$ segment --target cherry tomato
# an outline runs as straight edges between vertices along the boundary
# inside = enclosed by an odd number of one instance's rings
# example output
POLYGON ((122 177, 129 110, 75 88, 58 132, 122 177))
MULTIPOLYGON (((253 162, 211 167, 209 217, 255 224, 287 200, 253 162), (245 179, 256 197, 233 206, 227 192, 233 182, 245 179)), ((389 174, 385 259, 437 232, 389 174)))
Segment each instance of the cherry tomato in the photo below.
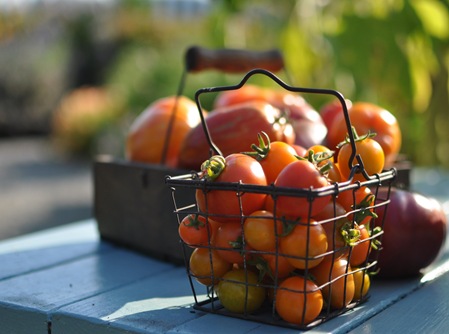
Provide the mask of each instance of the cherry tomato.
POLYGON ((251 256, 250 252, 251 248, 248 244, 244 243, 242 230, 242 226, 240 222, 229 222, 220 225, 212 238, 211 243, 212 247, 214 248, 221 258, 230 263, 235 264, 242 264, 245 259, 249 260, 251 256))
POLYGON ((266 266, 268 267, 264 269, 267 270, 271 279, 274 281, 276 277, 280 279, 284 278, 290 275, 296 268, 289 262, 287 257, 281 255, 276 253, 276 249, 273 249, 268 252, 260 255, 264 259, 266 266))
POLYGON ((250 247, 260 251, 267 251, 275 249, 278 236, 282 234, 282 222, 274 217, 271 212, 264 210, 259 210, 254 212, 245 219, 244 224, 244 236, 246 241, 250 247))
POLYGON ((281 141, 277 141, 271 142, 267 134, 263 132, 258 134, 259 146, 255 145, 252 145, 253 151, 246 154, 252 156, 258 160, 262 166, 267 180, 267 184, 272 184, 285 166, 298 160, 296 156, 296 152, 293 146, 281 141))
POLYGON ((291 231, 286 235, 280 238, 280 245, 281 255, 286 255, 288 260, 294 267, 299 269, 312 268, 318 265, 324 258, 322 255, 328 250, 328 243, 326 233, 322 226, 311 219, 309 224, 300 223, 288 223, 290 224, 295 224, 291 231))
POLYGON ((170 96, 156 101, 151 104, 133 121, 126 139, 126 155, 128 160, 159 164, 164 164, 173 168, 177 167, 181 146, 191 129, 200 124, 201 121, 199 112, 195 102, 184 96, 180 97, 170 96), (165 144, 167 149, 164 161, 164 156, 165 144), (172 127, 168 134, 170 123, 172 127))
MULTIPOLYGON (((321 174, 315 165, 307 160, 298 160, 286 166, 280 173, 274 184, 278 187, 284 187, 300 189, 307 189, 312 188, 316 189, 330 185, 330 184, 326 177, 321 174)), ((309 215, 309 210, 311 213, 311 217, 323 209, 326 204, 330 201, 330 195, 317 197, 312 202, 306 197, 285 196, 283 195, 277 198, 276 205, 276 215, 283 215, 291 217, 299 217, 305 220, 309 215)))
MULTIPOLYGON (((207 213, 212 216, 215 221, 220 222, 236 221, 240 222, 241 215, 248 215, 255 211, 262 209, 265 203, 266 194, 248 192, 241 194, 237 194, 233 191, 227 190, 217 190, 203 191, 203 189, 196 189, 196 199, 200 212, 207 213)), ((261 164, 256 160, 249 156, 244 154, 236 153, 228 156, 224 159, 219 156, 212 157, 209 161, 218 161, 222 168, 216 173, 214 180, 218 182, 240 182, 244 184, 260 185, 264 186, 267 185, 265 175, 261 164)), ((211 171, 207 168, 212 168, 216 165, 212 164, 213 166, 206 167, 204 172, 207 177, 211 171)))
POLYGON ((320 145, 318 144, 310 147, 306 150, 306 154, 304 156, 306 159, 310 151, 313 151, 314 154, 320 154, 318 153, 325 154, 329 157, 326 160, 320 163, 319 164, 319 165, 323 165, 325 163, 330 162, 334 162, 334 159, 333 152, 331 149, 324 145, 320 145))
MULTIPOLYGON (((393 164, 400 150, 402 137, 400 128, 396 118, 391 112, 381 107, 371 103, 361 102, 355 102, 348 111, 351 123, 359 134, 371 132, 377 134, 374 138, 381 146, 385 155, 386 166, 389 167, 393 164)), ((335 117, 327 137, 327 144, 332 148, 336 147, 338 143, 344 140, 348 130, 342 113, 335 117)))
POLYGON ((266 297, 266 289, 262 286, 258 284, 258 276, 252 271, 241 269, 235 269, 226 273, 219 282, 217 289, 217 293, 220 301, 224 308, 231 312, 240 313, 252 313, 260 309, 266 297))
POLYGON ((352 272, 354 279, 355 291, 354 296, 354 300, 358 301, 362 299, 368 294, 370 287, 371 282, 369 274, 364 270, 359 270, 359 268, 354 267, 352 272))
POLYGON ((214 232, 218 227, 218 223, 211 219, 207 219, 206 217, 194 214, 190 214, 184 217, 178 227, 178 232, 181 239, 184 243, 191 247, 203 246, 208 245, 210 239, 214 232))
POLYGON ((371 241, 369 232, 365 225, 355 225, 356 229, 360 232, 360 238, 352 248, 350 255, 350 262, 351 266, 359 266, 365 263, 371 251, 371 241))
MULTIPOLYGON (((360 155, 365 170, 369 176, 382 172, 385 164, 385 158, 383 150, 379 143, 373 139, 369 138, 358 140, 355 143, 357 155, 360 155)), ((343 180, 349 180, 351 169, 349 166, 349 161, 352 154, 352 146, 348 143, 341 147, 338 153, 339 168, 343 180)), ((365 181, 366 179, 360 171, 358 171, 353 175, 353 180, 358 181, 365 181)), ((355 157, 352 162, 351 166, 355 166, 359 163, 355 157)))
POLYGON ((336 200, 343 207, 345 211, 349 213, 348 218, 350 221, 355 220, 356 223, 360 225, 368 225, 372 218, 376 216, 374 210, 375 196, 370 188, 365 186, 352 190, 348 190, 340 192, 336 200), (354 210, 358 210, 356 212, 352 213, 354 210))
POLYGON ((189 270, 191 275, 200 283, 208 286, 212 285, 217 284, 220 278, 232 268, 232 264, 224 260, 219 256, 217 252, 211 249, 205 248, 195 248, 190 257, 189 264, 189 270))
POLYGON ((326 233, 328 245, 327 252, 332 252, 326 258, 332 259, 332 258, 336 259, 343 256, 347 255, 349 251, 349 248, 346 244, 345 238, 343 237, 342 232, 346 224, 349 224, 348 218, 346 216, 346 211, 338 202, 330 201, 324 208, 321 212, 314 217, 321 225, 324 229, 326 233))
POLYGON ((304 278, 299 276, 294 276, 287 278, 281 283, 276 291, 275 300, 275 307, 277 312, 282 319, 290 323, 300 325, 305 325, 310 323, 316 319, 320 313, 323 307, 323 297, 321 292, 313 281, 304 278))
POLYGON ((323 286, 322 291, 324 298, 330 305, 334 309, 340 309, 347 306, 354 298, 355 288, 354 280, 349 263, 346 258, 339 258, 333 262, 328 260, 324 261, 314 268, 311 269, 311 273, 320 287, 323 286), (332 283, 328 283, 334 280, 337 279, 332 283))

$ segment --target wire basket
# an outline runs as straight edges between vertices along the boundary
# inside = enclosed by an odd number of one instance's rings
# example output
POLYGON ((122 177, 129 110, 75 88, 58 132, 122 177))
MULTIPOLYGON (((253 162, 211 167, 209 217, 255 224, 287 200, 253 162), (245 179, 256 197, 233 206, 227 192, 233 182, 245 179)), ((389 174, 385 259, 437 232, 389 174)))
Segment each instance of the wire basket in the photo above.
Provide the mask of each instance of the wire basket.
MULTIPOLYGON (((396 176, 395 168, 370 176, 365 171, 362 159, 357 155, 355 141, 351 131, 351 124, 344 97, 336 90, 292 87, 267 70, 255 69, 247 73, 238 85, 199 89, 195 96, 198 109, 202 110, 200 96, 205 93, 240 89, 252 75, 266 75, 284 89, 292 92, 335 96, 342 104, 352 151, 350 166, 357 161, 351 170, 350 180, 319 188, 297 189, 272 185, 262 186, 233 182, 206 181, 199 172, 178 176, 167 176, 166 183, 172 190, 174 209, 179 225, 187 216, 202 217, 206 223, 208 239, 206 243, 191 245, 182 242, 187 274, 194 298, 194 309, 279 326, 300 329, 308 329, 339 315, 369 299, 368 290, 370 282, 364 278, 376 272, 379 247, 383 232, 383 221, 377 221, 375 212, 381 208, 385 211, 389 201, 389 190, 385 198, 378 198, 378 190, 381 186, 390 188, 396 176), (177 200, 177 192, 187 190, 206 196, 212 192, 221 191, 232 192, 239 204, 241 214, 231 217, 239 228, 237 237, 238 245, 230 242, 229 246, 214 242, 215 229, 225 230, 228 223, 216 224, 216 216, 209 211, 207 204, 200 210, 196 202, 182 207, 177 200), (272 199, 272 215, 268 220, 272 222, 275 247, 268 250, 256 249, 248 246, 249 235, 245 233, 244 223, 250 219, 261 221, 268 218, 264 215, 244 213, 242 199, 253 194, 259 194, 272 199), (304 200, 309 215, 299 220, 277 215, 278 200, 285 197, 304 200), (286 225, 302 231, 301 238, 292 241, 295 249, 301 249, 300 254, 284 251, 289 247, 283 247, 289 234, 284 233, 286 225), (321 198, 328 198, 331 214, 323 218, 312 217, 312 207, 321 198), (318 229, 329 231, 326 250, 316 253, 314 249, 318 229), (352 201, 352 210, 338 211, 337 199, 344 195, 352 201), (360 207, 357 197, 361 189, 368 191, 375 199, 360 207), (355 221, 368 212, 371 222, 364 225, 366 237, 362 238, 362 231, 355 221), (356 250, 366 252, 356 266, 350 266, 356 250), (235 262, 223 261, 224 251, 239 258, 235 262), (352 181, 355 172, 364 175, 364 181, 352 181), (194 270, 202 260, 204 271, 194 270), (232 268, 235 276, 223 274, 232 268), (337 241, 339 237, 345 237, 343 245, 337 241), (287 275, 284 268, 290 268, 287 275), (340 229, 344 223, 346 229, 340 229)), ((210 146, 211 156, 221 153, 214 143, 203 117, 202 125, 210 146)))

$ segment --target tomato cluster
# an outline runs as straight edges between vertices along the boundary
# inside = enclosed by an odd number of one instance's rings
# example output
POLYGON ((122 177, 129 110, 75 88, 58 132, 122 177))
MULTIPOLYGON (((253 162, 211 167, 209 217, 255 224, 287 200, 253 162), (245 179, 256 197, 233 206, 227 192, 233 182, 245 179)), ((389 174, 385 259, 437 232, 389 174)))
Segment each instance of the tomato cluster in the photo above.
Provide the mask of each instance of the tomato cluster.
MULTIPOLYGON (((376 246, 377 232, 370 229, 370 221, 374 216, 374 195, 370 189, 355 182, 353 188, 341 192, 336 196, 320 193, 320 189, 331 189, 336 182, 330 173, 335 164, 332 150, 322 145, 314 145, 308 148, 303 156, 299 156, 293 146, 281 141, 270 141, 269 136, 263 132, 258 135, 258 145, 253 144, 247 152, 232 153, 226 156, 213 156, 202 164, 198 176, 208 184, 223 185, 213 188, 198 186, 196 190, 196 211, 184 217, 179 226, 179 234, 185 245, 193 249, 188 266, 189 275, 202 284, 213 288, 224 308, 233 313, 253 313, 270 304, 282 319, 288 323, 306 326, 327 312, 347 307, 352 302, 358 302, 366 296, 370 283, 368 274, 370 251, 376 246), (232 191, 224 185, 255 186, 254 190, 232 191)), ((341 175, 335 178, 340 180, 345 176, 341 175)))

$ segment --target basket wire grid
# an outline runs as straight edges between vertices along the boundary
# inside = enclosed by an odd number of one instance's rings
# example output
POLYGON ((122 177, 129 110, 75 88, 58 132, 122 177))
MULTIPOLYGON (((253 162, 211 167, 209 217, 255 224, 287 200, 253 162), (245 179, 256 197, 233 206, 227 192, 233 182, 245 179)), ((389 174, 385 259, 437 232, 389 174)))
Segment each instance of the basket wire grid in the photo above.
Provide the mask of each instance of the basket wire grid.
MULTIPOLYGON (((246 249, 243 223, 248 216, 243 213, 242 197, 249 193, 265 194, 273 199, 273 219, 286 219, 276 216, 277 199, 281 196, 295 197, 307 199, 309 215, 307 219, 294 223, 305 225, 307 230, 306 252, 304 257, 296 257, 305 262, 305 268, 296 272, 305 277, 310 276, 310 262, 325 257, 336 259, 339 252, 346 251, 349 258, 353 249, 361 240, 350 246, 346 245, 341 249, 335 248, 317 256, 309 255, 309 240, 311 215, 313 204, 316 198, 330 196, 334 210, 334 217, 316 222, 321 225, 330 224, 335 238, 337 226, 336 222, 340 219, 346 219, 354 225, 356 214, 362 210, 387 210, 389 199, 389 190, 385 198, 378 198, 378 190, 381 186, 391 188, 396 176, 396 169, 392 169, 370 176, 366 172, 361 158, 357 153, 348 112, 343 95, 335 90, 295 87, 288 85, 271 72, 263 69, 255 69, 248 72, 238 85, 198 89, 195 98, 199 111, 203 110, 200 101, 200 94, 240 89, 250 77, 257 74, 267 76, 283 88, 291 92, 332 95, 341 102, 348 131, 348 137, 353 151, 348 163, 352 166, 354 159, 358 162, 351 169, 349 181, 335 183, 321 188, 296 189, 271 185, 263 186, 233 182, 206 181, 198 171, 178 176, 167 176, 166 184, 171 188, 175 214, 180 224, 184 217, 191 214, 204 216, 207 220, 215 218, 208 211, 206 195, 206 208, 201 212, 195 203, 181 207, 177 205, 176 190, 184 188, 194 192, 229 191, 235 192, 240 208, 240 213, 237 217, 242 227, 242 247, 238 249, 220 249, 210 243, 212 232, 208 225, 209 244, 198 248, 205 248, 209 250, 211 271, 207 278, 214 282, 225 280, 214 273, 214 265, 212 259, 212 250, 223 250, 240 252, 244 262, 239 266, 247 272, 252 267, 251 256, 267 254, 276 256, 274 273, 270 281, 257 282, 257 286, 261 286, 272 291, 271 301, 266 302, 262 308, 255 312, 247 312, 247 297, 243 313, 234 313, 227 310, 220 304, 215 285, 205 286, 197 282, 197 278, 190 270, 189 259, 193 249, 181 241, 186 267, 186 273, 190 283, 194 299, 194 309, 279 326, 298 329, 309 329, 341 314, 364 302, 369 298, 369 294, 363 294, 364 280, 360 288, 361 297, 339 308, 331 307, 331 303, 325 303, 319 316, 310 323, 293 324, 282 320, 275 310, 277 290, 281 281, 277 274, 280 237, 276 231, 276 248, 274 252, 270 252, 246 249), (355 207, 355 192, 362 187, 369 187, 377 200, 370 207, 360 208, 355 207), (354 208, 343 215, 337 215, 335 207, 337 198, 343 192, 352 192, 354 208), (365 176, 366 181, 351 181, 356 172, 365 176)), ((317 286, 318 290, 328 289, 329 295, 339 280, 343 280, 345 288, 350 274, 360 271, 364 274, 375 273, 377 269, 377 257, 380 250, 374 250, 372 245, 381 242, 384 222, 372 218, 369 229, 370 234, 368 239, 362 241, 370 243, 364 263, 350 273, 349 261, 343 274, 332 277, 332 264, 329 273, 329 280, 325 283, 317 286), (381 226, 380 230, 374 227, 381 226)), ((210 156, 222 153, 214 143, 202 113, 200 112, 203 128, 210 147, 210 156)), ((307 295, 314 292, 307 290, 304 282, 304 288, 300 293, 304 294, 304 303, 302 320, 305 316, 307 295)), ((246 282, 246 295, 251 284, 246 282)), ((346 299, 345 291, 342 300, 346 299)), ((281 254, 287 257, 293 256, 281 254)))

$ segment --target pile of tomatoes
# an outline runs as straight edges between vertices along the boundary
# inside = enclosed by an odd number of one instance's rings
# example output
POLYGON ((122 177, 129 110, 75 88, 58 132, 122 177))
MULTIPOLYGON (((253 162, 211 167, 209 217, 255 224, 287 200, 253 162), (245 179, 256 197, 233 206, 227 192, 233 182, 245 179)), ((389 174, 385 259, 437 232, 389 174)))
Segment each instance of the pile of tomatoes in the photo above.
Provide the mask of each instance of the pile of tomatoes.
MULTIPOLYGON (((299 154, 293 145, 280 141, 271 141, 266 133, 262 132, 258 134, 258 145, 252 144, 248 151, 214 156, 202 163, 199 175, 205 181, 224 185, 236 184, 257 186, 259 190, 238 192, 218 187, 213 189, 202 187, 196 188, 196 203, 197 211, 184 217, 179 226, 179 235, 187 246, 193 248, 188 265, 189 274, 200 283, 213 288, 225 310, 237 313, 255 313, 267 305, 274 306, 277 315, 287 323, 304 326, 316 320, 320 315, 345 308, 352 302, 360 301, 367 295, 370 284, 369 271, 370 265, 369 256, 372 250, 377 247, 377 239, 382 232, 369 226, 371 219, 376 216, 374 209, 375 196, 371 188, 358 183, 353 189, 340 192, 337 197, 324 193, 311 197, 305 193, 310 190, 330 189, 335 183, 345 180, 351 183, 348 173, 342 172, 335 161, 332 150, 323 145, 312 145, 299 154), (297 190, 298 194, 277 193, 275 189, 297 190)), ((345 142, 337 154, 339 163, 349 163, 344 147, 351 147, 345 142)), ((384 167, 382 160, 371 173, 380 173, 384 167)), ((357 143, 374 140, 369 136, 357 137, 357 143)), ((375 151, 382 150, 376 141, 375 151)))
POLYGON ((221 150, 221 155, 210 156, 210 148, 196 104, 187 98, 170 97, 154 103, 138 117, 132 126, 127 141, 127 155, 130 160, 163 164, 174 168, 195 170, 204 182, 226 185, 235 184, 255 186, 258 191, 235 191, 227 189, 201 187, 196 189, 196 211, 185 215, 179 225, 179 234, 184 244, 193 249, 188 265, 189 275, 202 284, 215 291, 223 307, 230 312, 247 314, 257 312, 266 307, 275 310, 277 316, 287 323, 304 326, 333 311, 346 308, 350 303, 364 300, 370 287, 370 252, 378 246, 379 229, 371 225, 371 220, 377 216, 374 210, 375 197, 371 188, 359 184, 369 176, 380 173, 393 163, 400 149, 401 135, 396 119, 390 112, 373 104, 345 102, 353 125, 349 135, 341 101, 328 103, 318 112, 300 95, 290 92, 246 85, 236 91, 225 91, 218 95, 211 111, 201 111, 214 143, 221 150), (350 190, 338 192, 338 196, 320 193, 318 189, 329 189, 342 182, 355 185, 350 190), (276 192, 276 189, 291 189, 293 193, 276 192), (359 156, 356 160, 353 155, 353 143, 359 156))

